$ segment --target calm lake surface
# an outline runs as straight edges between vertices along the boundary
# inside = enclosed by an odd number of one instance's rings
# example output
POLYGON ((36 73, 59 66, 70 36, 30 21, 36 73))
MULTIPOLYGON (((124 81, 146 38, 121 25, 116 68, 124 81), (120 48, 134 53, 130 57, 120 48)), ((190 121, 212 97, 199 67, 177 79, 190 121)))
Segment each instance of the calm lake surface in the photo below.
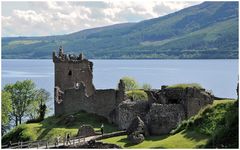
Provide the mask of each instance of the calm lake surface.
MULTIPOLYGON (((99 89, 116 88, 120 78, 124 76, 130 76, 135 78, 140 83, 148 83, 152 85, 152 88, 159 88, 163 85, 168 85, 180 83, 200 83, 205 88, 212 91, 217 97, 224 97, 237 98, 236 91, 238 76, 238 60, 91 60, 94 64, 94 74, 93 81, 96 88, 99 89)), ((44 60, 4 59, 2 62, 2 88, 5 84, 14 83, 19 80, 31 79, 36 83, 37 87, 45 89, 50 92, 53 98, 54 78, 54 66, 52 60, 44 60)))

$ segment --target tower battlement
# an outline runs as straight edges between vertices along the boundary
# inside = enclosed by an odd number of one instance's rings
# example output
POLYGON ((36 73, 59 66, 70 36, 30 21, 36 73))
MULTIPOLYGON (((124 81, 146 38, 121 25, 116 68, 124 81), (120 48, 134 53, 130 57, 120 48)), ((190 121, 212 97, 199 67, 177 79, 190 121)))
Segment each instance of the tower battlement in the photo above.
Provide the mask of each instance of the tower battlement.
POLYGON ((81 83, 85 86, 87 95, 90 96, 96 91, 92 82, 93 76, 92 74, 93 70, 93 63, 87 59, 86 60, 81 52, 79 56, 74 55, 64 54, 63 48, 61 47, 60 46, 59 51, 57 55, 56 52, 53 52, 53 61, 55 65, 55 87, 57 87, 62 91, 73 88, 80 84, 81 83))
MULTIPOLYGON (((73 54, 65 54, 62 46, 60 46, 58 54, 55 53, 57 52, 53 52, 53 61, 54 63, 63 62, 77 63, 81 63, 83 61, 87 61, 89 60, 85 59, 83 53, 80 53, 79 56, 77 56, 73 54)), ((91 63, 90 60, 89 62, 91 63)))

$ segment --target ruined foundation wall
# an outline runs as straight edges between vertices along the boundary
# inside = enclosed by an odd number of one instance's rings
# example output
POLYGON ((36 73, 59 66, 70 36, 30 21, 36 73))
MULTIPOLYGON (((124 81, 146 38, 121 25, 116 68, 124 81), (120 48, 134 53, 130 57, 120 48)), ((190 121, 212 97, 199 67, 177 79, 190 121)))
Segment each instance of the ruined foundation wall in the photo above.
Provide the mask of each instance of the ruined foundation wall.
POLYGON ((96 90, 94 94, 91 96, 87 97, 85 94, 83 89, 68 89, 64 91, 64 96, 63 100, 61 104, 56 104, 59 109, 63 109, 56 115, 63 114, 69 114, 78 112, 81 110, 83 110, 89 113, 93 113, 107 118, 110 119, 110 113, 114 110, 121 100, 118 95, 119 90, 112 89, 100 90, 96 90))
POLYGON ((158 135, 167 134, 173 129, 182 121, 185 119, 185 112, 183 106, 180 104, 159 104, 153 103, 150 109, 150 110, 146 116, 146 121, 149 131, 151 135, 158 135))
POLYGON ((117 110, 118 114, 117 115, 116 124, 118 124, 119 129, 124 130, 122 129, 127 129, 133 120, 138 116, 143 120, 145 120, 145 116, 149 110, 149 105, 148 101, 141 101, 143 100, 135 101, 127 100, 125 101, 124 101, 118 105, 117 110))
POLYGON ((186 114, 187 118, 190 118, 191 116, 196 115, 199 111, 201 109, 205 107, 205 106, 213 103, 213 99, 209 94, 204 91, 206 90, 196 89, 188 89, 187 94, 187 96, 184 106, 186 110, 186 114))

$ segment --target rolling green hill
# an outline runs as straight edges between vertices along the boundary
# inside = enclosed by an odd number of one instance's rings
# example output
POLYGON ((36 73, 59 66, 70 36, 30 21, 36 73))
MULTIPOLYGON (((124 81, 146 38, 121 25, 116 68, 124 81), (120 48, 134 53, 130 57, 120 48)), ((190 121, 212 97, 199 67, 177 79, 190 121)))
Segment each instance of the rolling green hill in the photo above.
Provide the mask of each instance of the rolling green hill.
POLYGON ((59 45, 63 45, 65 51, 78 54, 81 50, 89 58, 104 58, 108 59, 115 58, 119 59, 124 58, 150 58, 173 59, 225 59, 238 58, 238 2, 204 2, 204 3, 184 9, 174 13, 161 17, 143 21, 136 23, 126 23, 91 29, 85 30, 70 34, 64 35, 40 37, 2 37, 2 54, 3 58, 51 58, 52 51, 57 49, 59 45))

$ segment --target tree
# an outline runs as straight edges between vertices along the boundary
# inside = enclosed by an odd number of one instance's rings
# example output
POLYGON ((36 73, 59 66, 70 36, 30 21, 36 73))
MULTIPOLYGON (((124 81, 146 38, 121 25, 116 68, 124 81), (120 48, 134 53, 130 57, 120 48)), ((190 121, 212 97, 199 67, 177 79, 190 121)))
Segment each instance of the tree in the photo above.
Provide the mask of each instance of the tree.
POLYGON ((44 89, 39 89, 35 91, 35 99, 31 102, 28 112, 28 116, 29 114, 30 119, 36 119, 43 120, 45 116, 47 109, 46 104, 50 99, 50 93, 44 89))
POLYGON ((11 93, 12 107, 12 114, 11 114, 15 119, 15 124, 17 127, 17 125, 22 123, 22 119, 28 109, 28 107, 33 100, 34 100, 35 90, 35 84, 30 80, 25 80, 23 81, 18 81, 14 84, 9 84, 4 87, 4 91, 11 93))
POLYGON ((2 135, 4 134, 9 127, 10 117, 10 113, 12 112, 12 108, 11 95, 9 92, 6 92, 2 91, 2 119, 1 117, 2 121, 1 119, 2 127, 1 125, 2 129, 2 135))
POLYGON ((139 87, 137 82, 134 78, 130 77, 123 77, 121 80, 124 82, 125 86, 125 90, 127 91, 137 89, 139 87))
POLYGON ((143 89, 146 90, 150 90, 152 88, 150 84, 144 83, 142 86, 143 89))

